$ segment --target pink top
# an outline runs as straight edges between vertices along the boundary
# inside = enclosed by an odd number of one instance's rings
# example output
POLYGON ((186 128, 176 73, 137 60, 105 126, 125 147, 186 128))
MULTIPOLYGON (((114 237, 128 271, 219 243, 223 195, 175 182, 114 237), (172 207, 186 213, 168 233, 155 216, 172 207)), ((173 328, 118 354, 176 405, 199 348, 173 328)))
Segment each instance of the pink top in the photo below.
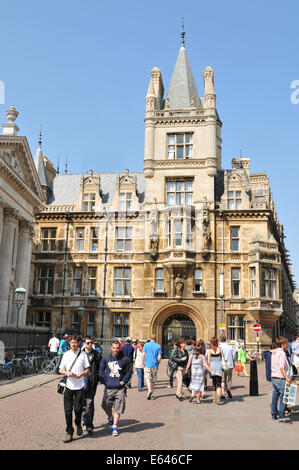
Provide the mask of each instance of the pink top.
POLYGON ((285 369, 285 363, 286 355, 284 351, 280 348, 278 348, 272 351, 271 366, 271 377, 281 378, 285 378, 286 377, 282 374, 281 369, 285 369))

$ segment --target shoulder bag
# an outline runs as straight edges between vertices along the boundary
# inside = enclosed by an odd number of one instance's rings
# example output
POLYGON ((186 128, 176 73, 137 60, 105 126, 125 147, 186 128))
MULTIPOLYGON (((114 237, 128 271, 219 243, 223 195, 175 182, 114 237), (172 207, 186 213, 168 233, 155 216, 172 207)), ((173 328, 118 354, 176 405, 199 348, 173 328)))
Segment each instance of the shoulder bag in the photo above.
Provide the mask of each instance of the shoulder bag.
POLYGON ((228 371, 229 369, 228 361, 226 360, 222 351, 221 350, 222 359, 221 364, 223 371, 228 371))
MULTIPOLYGON (((63 376, 63 377, 59 382, 57 388, 57 393, 62 394, 64 394, 66 389, 67 376, 63 376)), ((81 353, 81 350, 79 350, 79 351, 76 356, 76 357, 73 362, 69 370, 70 372, 78 358, 81 353)))

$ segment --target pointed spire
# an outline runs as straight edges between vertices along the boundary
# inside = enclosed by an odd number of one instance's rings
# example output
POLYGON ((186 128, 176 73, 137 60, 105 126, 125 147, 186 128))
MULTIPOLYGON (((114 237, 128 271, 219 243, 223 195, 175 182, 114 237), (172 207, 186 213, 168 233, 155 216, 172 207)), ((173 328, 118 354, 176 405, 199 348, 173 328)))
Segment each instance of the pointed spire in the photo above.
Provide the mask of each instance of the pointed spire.
POLYGON ((196 87, 192 72, 187 55, 185 47, 185 37, 184 24, 182 21, 181 42, 181 46, 169 88, 167 99, 167 103, 169 103, 169 109, 188 109, 192 107, 202 108, 202 105, 196 87))
POLYGON ((41 146, 42 142, 42 135, 40 130, 38 145, 34 160, 35 166, 37 171, 41 186, 48 186, 46 171, 44 163, 43 155, 41 146))

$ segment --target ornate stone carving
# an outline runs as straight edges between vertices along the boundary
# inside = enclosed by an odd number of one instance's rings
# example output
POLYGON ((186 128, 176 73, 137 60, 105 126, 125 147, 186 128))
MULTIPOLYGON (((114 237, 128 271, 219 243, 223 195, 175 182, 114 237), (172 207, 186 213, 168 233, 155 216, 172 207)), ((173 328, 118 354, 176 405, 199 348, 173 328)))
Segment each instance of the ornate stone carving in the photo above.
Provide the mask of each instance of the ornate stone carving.
POLYGON ((179 274, 178 274, 175 280, 175 291, 176 297, 182 297, 184 289, 184 283, 183 276, 182 276, 179 274))
POLYGON ((13 171, 15 171, 23 180, 23 174, 20 167, 18 160, 16 156, 16 152, 15 150, 5 151, 7 150, 3 150, 1 151, 0 152, 0 158, 2 158, 13 171))

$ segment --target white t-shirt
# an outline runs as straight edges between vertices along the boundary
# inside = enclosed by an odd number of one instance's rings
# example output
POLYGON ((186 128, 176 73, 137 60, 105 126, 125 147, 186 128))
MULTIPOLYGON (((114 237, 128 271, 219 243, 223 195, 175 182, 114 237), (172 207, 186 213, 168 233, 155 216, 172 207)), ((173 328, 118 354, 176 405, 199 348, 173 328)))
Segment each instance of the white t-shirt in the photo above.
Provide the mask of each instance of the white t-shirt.
POLYGON ((60 342, 58 338, 57 337, 53 337, 49 340, 50 348, 50 352, 54 352, 57 353, 59 346, 60 342))
MULTIPOLYGON (((83 350, 81 352, 74 365, 71 371, 72 373, 77 374, 84 371, 85 369, 90 367, 87 355, 83 350)), ((64 370, 69 371, 72 365, 72 364, 76 357, 77 353, 75 354, 71 349, 63 354, 62 360, 59 368, 64 370)), ((84 386, 84 376, 79 379, 72 377, 68 377, 66 385, 70 390, 81 390, 84 386)))

